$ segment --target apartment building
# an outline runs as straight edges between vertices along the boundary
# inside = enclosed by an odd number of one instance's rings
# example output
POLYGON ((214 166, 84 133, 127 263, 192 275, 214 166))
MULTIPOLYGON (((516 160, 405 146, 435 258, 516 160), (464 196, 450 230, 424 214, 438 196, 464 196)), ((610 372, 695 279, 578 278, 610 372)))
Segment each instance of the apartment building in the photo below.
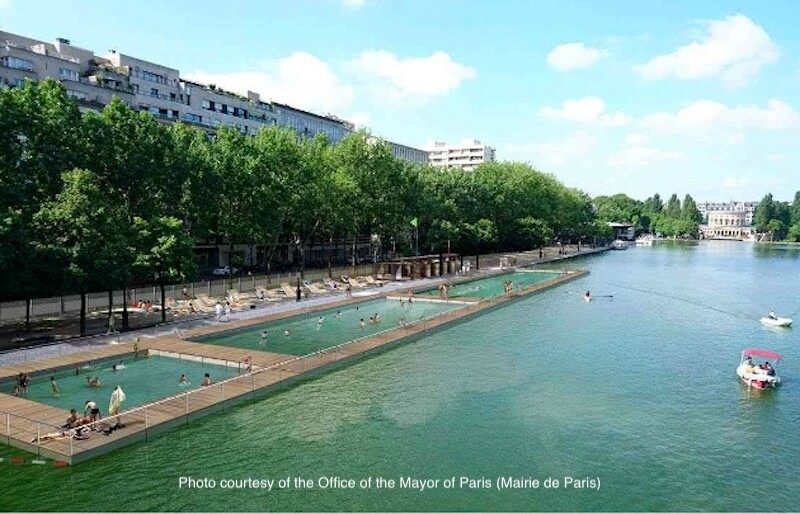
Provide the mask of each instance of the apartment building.
POLYGON ((274 103, 278 111, 278 120, 279 125, 292 128, 302 137, 309 138, 313 137, 316 133, 326 133, 332 143, 338 143, 348 134, 354 131, 355 126, 351 123, 330 115, 326 116, 319 115, 283 104, 274 103))
POLYGON ((485 162, 495 162, 495 150, 492 146, 484 145, 481 141, 474 139, 467 139, 462 141, 457 145, 451 145, 445 142, 436 141, 428 145, 429 163, 433 166, 445 168, 461 168, 466 171, 472 171, 479 165, 485 162))
POLYGON ((428 161, 428 153, 427 151, 404 145, 376 137, 372 137, 368 140, 373 144, 382 143, 387 145, 391 151, 394 157, 411 163, 420 164, 426 164, 428 161))
POLYGON ((223 90, 212 84, 202 84, 181 78, 179 70, 137 58, 112 50, 105 55, 95 55, 92 51, 73 46, 69 40, 60 38, 53 44, 6 32, 0 30, 0 87, 15 87, 23 85, 25 80, 55 79, 63 83, 69 95, 77 100, 82 109, 100 110, 116 96, 135 109, 149 112, 157 118, 166 122, 180 121, 199 126, 211 131, 221 126, 233 127, 244 133, 256 134, 262 126, 278 125, 290 127, 297 131, 299 137, 312 137, 319 132, 326 133, 332 142, 338 142, 355 129, 353 124, 332 116, 321 116, 281 104, 261 100, 258 93, 248 91, 246 96, 223 90))

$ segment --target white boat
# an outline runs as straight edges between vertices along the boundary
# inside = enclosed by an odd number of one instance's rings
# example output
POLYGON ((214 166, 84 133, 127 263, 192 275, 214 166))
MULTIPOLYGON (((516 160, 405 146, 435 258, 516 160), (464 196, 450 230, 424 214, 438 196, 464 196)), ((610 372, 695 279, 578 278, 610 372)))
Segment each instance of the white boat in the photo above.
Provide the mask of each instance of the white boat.
POLYGON ((765 325, 777 327, 788 327, 792 325, 793 320, 789 318, 777 317, 768 317, 770 316, 760 318, 760 322, 765 325))
POLYGON ((736 372, 742 382, 753 388, 761 389, 774 388, 780 383, 780 377, 776 374, 775 367, 782 359, 781 355, 770 351, 757 349, 747 349, 742 352, 736 372), (753 361, 753 357, 761 357, 765 359, 765 364, 759 365, 753 361), (765 365, 768 369, 761 367, 765 365), (771 359, 772 364, 768 363, 771 359))
POLYGON ((611 248, 614 250, 627 250, 628 248, 628 244, 627 242, 623 240, 618 239, 612 242, 611 248))
POLYGON ((652 246, 653 244, 653 240, 654 240, 653 236, 648 234, 648 235, 641 236, 635 240, 635 244, 638 246, 652 246))

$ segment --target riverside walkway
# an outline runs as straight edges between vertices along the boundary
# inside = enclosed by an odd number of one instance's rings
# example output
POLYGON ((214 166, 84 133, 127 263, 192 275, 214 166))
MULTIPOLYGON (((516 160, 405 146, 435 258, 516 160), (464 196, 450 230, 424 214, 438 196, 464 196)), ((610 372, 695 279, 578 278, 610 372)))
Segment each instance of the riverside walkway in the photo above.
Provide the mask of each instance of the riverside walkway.
MULTIPOLYGON (((488 299, 458 298, 459 308, 315 352, 300 356, 194 342, 185 339, 226 331, 334 307, 347 305, 389 296, 400 291, 429 289, 446 279, 427 280, 377 288, 376 294, 349 299, 335 299, 309 306, 301 311, 284 309, 258 313, 247 312, 228 323, 203 324, 187 328, 181 339, 168 332, 133 341, 125 341, 0 367, 0 384, 4 391, 20 372, 39 377, 87 363, 126 357, 156 355, 182 359, 220 363, 238 367, 238 374, 207 387, 192 390, 124 411, 112 420, 123 423, 124 427, 106 434, 94 432, 86 439, 60 438, 44 441, 43 435, 56 432, 69 414, 66 410, 15 396, 0 393, 0 442, 64 463, 78 463, 140 440, 144 440, 172 427, 184 424, 198 417, 225 409, 235 404, 265 396, 274 391, 375 352, 385 350, 400 342, 518 298, 541 291, 584 276, 587 271, 564 271, 555 278, 520 289, 507 296, 488 299)), ((512 270, 493 270, 465 276, 445 278, 452 283, 460 283, 505 273, 512 270)), ((99 429, 108 428, 114 421, 100 421, 93 426, 99 429)))

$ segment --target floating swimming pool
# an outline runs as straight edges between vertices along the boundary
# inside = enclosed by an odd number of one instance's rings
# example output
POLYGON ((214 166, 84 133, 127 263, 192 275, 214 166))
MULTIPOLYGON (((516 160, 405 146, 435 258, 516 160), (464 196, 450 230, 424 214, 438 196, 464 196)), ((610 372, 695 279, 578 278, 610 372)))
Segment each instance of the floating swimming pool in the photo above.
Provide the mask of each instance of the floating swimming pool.
MULTIPOLYGON (((528 271, 526 272, 514 272, 454 285, 450 288, 449 295, 450 298, 468 297, 474 298, 489 299, 499 297, 505 294, 505 283, 510 280, 514 285, 515 291, 520 284, 525 287, 550 280, 562 274, 557 272, 528 271)), ((438 289, 432 289, 421 293, 417 296, 439 297, 440 293, 438 289)))
POLYGON ((415 302, 411 305, 398 299, 380 299, 371 301, 260 324, 239 329, 193 338, 193 341, 218 345, 252 349, 292 355, 304 355, 393 328, 398 327, 402 317, 409 323, 464 307, 464 304, 423 301, 415 302), (381 321, 370 324, 369 318, 379 314, 381 321), (260 336, 263 331, 267 332, 266 340, 260 336), (365 326, 361 329, 360 322, 363 318, 365 326), (284 334, 285 329, 289 331, 289 336, 284 334))
POLYGON ((81 368, 81 374, 76 374, 74 370, 61 372, 54 374, 60 393, 55 397, 48 375, 34 377, 29 387, 27 399, 66 409, 75 409, 82 413, 87 399, 97 402, 103 414, 107 412, 109 399, 115 387, 120 384, 127 397, 123 405, 123 411, 192 389, 199 388, 205 373, 209 373, 213 381, 225 379, 238 373, 238 368, 191 359, 166 357, 154 355, 149 357, 134 359, 130 357, 123 360, 118 359, 99 362, 88 368, 81 368), (97 387, 89 387, 86 379, 91 377, 99 377, 101 386, 97 387), (184 372, 191 384, 183 386, 178 385, 179 377, 184 372), (113 371, 112 365, 123 364, 123 368, 117 371, 113 371))

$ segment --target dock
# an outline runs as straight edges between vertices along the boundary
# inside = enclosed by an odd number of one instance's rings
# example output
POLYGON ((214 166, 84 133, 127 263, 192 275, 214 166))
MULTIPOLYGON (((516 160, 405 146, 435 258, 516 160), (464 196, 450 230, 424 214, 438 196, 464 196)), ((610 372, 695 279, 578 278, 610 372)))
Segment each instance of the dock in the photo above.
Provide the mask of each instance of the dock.
MULTIPOLYGON (((234 405, 264 397, 275 391, 377 352, 382 351, 426 333, 470 317, 480 312, 585 276, 589 271, 565 271, 554 278, 519 289, 508 295, 491 299, 459 298, 453 300, 460 308, 402 326, 391 327, 384 331, 302 356, 290 355, 189 341, 193 337, 221 332, 333 307, 395 296, 389 294, 346 300, 308 311, 284 313, 249 320, 226 323, 187 332, 183 338, 168 336, 95 348, 91 350, 0 368, 0 382, 9 382, 20 373, 42 376, 58 370, 72 369, 84 363, 151 353, 187 358, 250 364, 240 365, 239 374, 206 387, 191 390, 110 416, 106 424, 120 422, 125 426, 108 434, 94 433, 82 440, 70 438, 42 441, 42 436, 55 431, 64 423, 69 414, 66 410, 18 397, 0 393, 0 442, 64 463, 76 464, 138 441, 144 441, 174 427, 187 424, 197 418, 227 409, 234 405)), ((476 277, 460 277, 450 282, 461 283, 476 280, 476 277)))

